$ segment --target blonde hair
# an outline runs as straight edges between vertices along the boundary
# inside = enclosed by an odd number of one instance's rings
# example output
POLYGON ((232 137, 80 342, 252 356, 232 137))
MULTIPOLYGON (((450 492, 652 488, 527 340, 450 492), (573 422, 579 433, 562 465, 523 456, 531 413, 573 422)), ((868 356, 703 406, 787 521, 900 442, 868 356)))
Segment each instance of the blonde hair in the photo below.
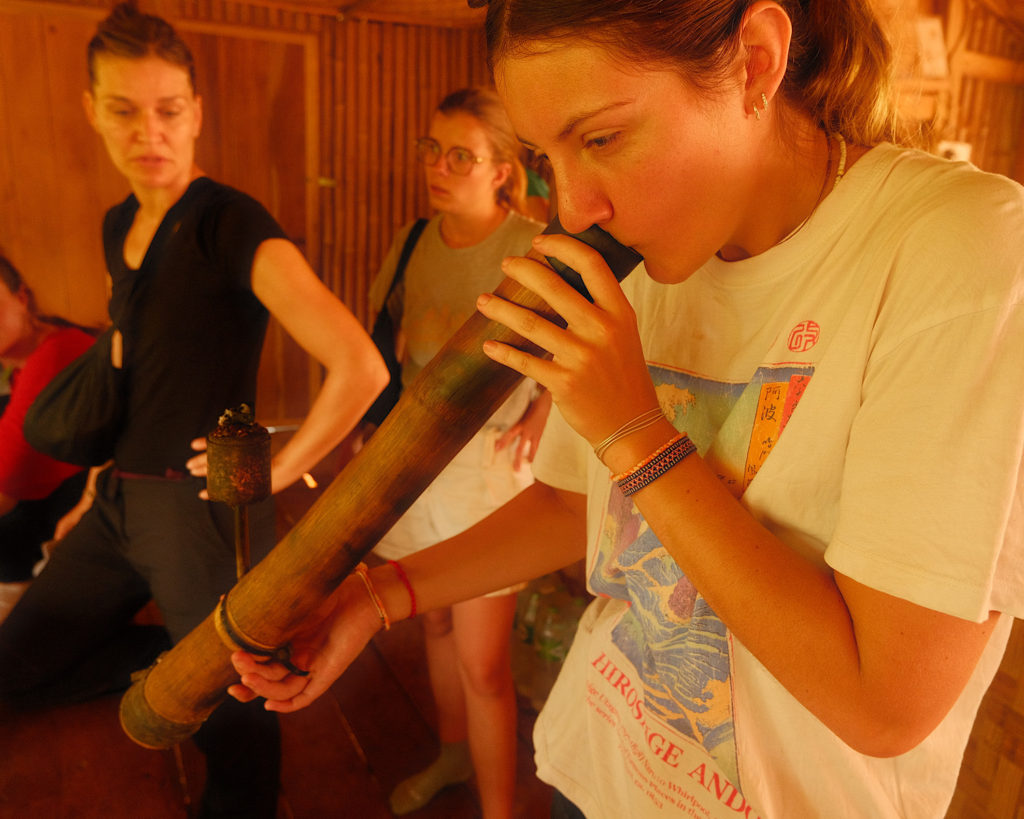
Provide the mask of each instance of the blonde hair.
POLYGON ((525 214, 527 206, 527 174, 521 159, 522 146, 517 137, 501 102, 495 91, 480 87, 466 87, 448 94, 437 107, 437 112, 447 115, 462 112, 474 117, 484 129, 495 162, 509 164, 511 168, 508 178, 496 193, 496 202, 503 207, 525 214))

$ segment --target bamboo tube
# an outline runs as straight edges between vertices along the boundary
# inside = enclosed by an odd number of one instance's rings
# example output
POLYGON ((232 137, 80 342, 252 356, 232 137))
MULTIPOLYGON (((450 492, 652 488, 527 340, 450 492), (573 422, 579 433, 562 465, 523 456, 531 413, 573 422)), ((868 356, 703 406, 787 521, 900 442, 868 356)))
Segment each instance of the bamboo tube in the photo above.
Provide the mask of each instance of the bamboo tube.
MULTIPOLYGON (((238 680, 228 656, 243 643, 270 651, 286 644, 299 627, 344 579, 502 403, 522 378, 519 374, 490 360, 480 350, 485 339, 496 339, 541 356, 544 352, 508 329, 475 312, 404 392, 398 404, 366 445, 283 540, 230 590, 221 606, 151 667, 140 674, 122 700, 120 714, 123 730, 138 744, 152 748, 170 747, 191 735, 226 696, 226 687, 238 680)), ((593 228, 580 237, 614 259, 609 262, 620 281, 640 260, 636 254, 615 244, 608 235, 593 228)), ((494 292, 564 326, 564 322, 536 295, 507 278, 494 292)))

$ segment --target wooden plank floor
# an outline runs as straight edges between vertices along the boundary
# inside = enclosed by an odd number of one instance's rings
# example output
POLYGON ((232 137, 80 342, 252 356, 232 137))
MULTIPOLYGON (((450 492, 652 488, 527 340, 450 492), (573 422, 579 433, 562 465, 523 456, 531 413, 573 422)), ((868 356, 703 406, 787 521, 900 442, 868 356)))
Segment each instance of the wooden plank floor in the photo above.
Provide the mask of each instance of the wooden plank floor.
MULTIPOLYGON (((378 635, 331 691, 299 714, 282 715, 282 789, 277 819, 384 819, 391 816, 386 799, 396 783, 429 764, 437 753, 436 717, 427 679, 422 633, 418 621, 405 621, 378 635)), ((0 819, 190 819, 196 815, 204 777, 202 757, 189 740, 174 750, 154 751, 135 746, 121 731, 117 717, 120 695, 23 715, 0 714, 0 819)), ((527 700, 520 698, 516 817, 548 817, 551 789, 535 778, 532 756, 532 729, 536 714, 527 700)), ((417 819, 476 819, 480 812, 472 781, 443 790, 428 806, 411 815, 417 819)), ((278 496, 278 536, 290 529, 320 493, 299 484, 278 496)), ((325 486, 334 472, 316 475, 325 486)))
MULTIPOLYGON (((422 710, 424 677, 421 637, 416 623, 402 623, 378 639, 329 693, 300 713, 282 716, 282 790, 278 810, 278 819, 318 819, 322 818, 383 819, 390 816, 386 795, 401 779, 431 762, 437 743, 433 714, 422 710)), ((117 717, 118 695, 92 702, 52 709, 31 715, 7 716, 0 726, 0 816, 4 819, 186 819, 195 815, 203 780, 201 757, 189 741, 174 751, 152 751, 135 746, 120 730, 117 717)), ((543 817, 547 815, 551 792, 533 776, 531 732, 535 715, 524 700, 520 712, 520 748, 517 817, 543 817)), ((426 819, 470 819, 480 815, 472 782, 446 789, 414 817, 426 819)))
POLYGON ((964 757, 957 789, 948 814, 949 819, 1024 819, 1024 621, 1017 620, 1014 625, 1005 656, 979 711, 964 757))
MULTIPOLYGON (((425 671, 422 636, 417 622, 404 622, 379 635, 330 692, 305 711, 281 717, 283 739, 282 788, 278 819, 384 819, 390 816, 386 796, 401 779, 429 763, 437 748, 436 721, 425 671)), ((116 695, 85 704, 56 708, 30 715, 6 716, 0 724, 0 819, 189 819, 195 815, 203 779, 200 755, 188 741, 174 751, 150 751, 134 745, 118 728, 116 695)), ((1024 819, 1024 628, 1017 622, 1007 656, 978 716, 948 819, 1024 819)), ((534 777, 531 735, 535 714, 529 703, 520 698, 517 818, 538 819, 548 816, 550 789, 534 777)), ((427 807, 411 816, 417 819, 469 819, 480 816, 472 782, 446 789, 427 807)), ((279 527, 286 532, 317 494, 301 486, 284 493, 279 504, 279 527)))

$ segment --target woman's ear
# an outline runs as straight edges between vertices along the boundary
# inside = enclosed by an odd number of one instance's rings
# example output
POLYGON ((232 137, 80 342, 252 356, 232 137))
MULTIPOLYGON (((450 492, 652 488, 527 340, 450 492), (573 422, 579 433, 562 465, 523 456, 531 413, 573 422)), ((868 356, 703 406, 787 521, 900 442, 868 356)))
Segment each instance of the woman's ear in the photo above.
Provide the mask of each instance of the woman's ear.
POLYGON ((95 107, 95 99, 90 90, 83 91, 83 107, 88 121, 90 125, 94 130, 98 130, 97 125, 97 117, 95 107))
POLYGON ((494 191, 499 190, 505 183, 508 179, 511 173, 512 167, 510 163, 506 162, 502 162, 495 167, 494 179, 492 183, 494 191))
POLYGON ((740 28, 741 53, 745 56, 744 102, 746 111, 760 116, 759 107, 764 111, 780 86, 787 67, 792 30, 791 20, 782 7, 772 0, 761 0, 752 5, 744 15, 740 28))
POLYGON ((202 98, 200 95, 196 95, 194 100, 195 110, 195 120, 194 137, 198 138, 201 132, 203 117, 202 98))

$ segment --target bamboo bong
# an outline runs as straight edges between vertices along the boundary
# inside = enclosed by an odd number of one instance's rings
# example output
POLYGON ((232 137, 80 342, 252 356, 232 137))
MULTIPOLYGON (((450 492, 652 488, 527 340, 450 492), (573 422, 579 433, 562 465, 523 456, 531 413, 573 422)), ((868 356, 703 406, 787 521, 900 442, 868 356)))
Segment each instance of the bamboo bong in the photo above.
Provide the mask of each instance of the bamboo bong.
MULTIPOLYGON (((352 459, 298 523, 257 566, 242 577, 207 618, 152 666, 139 674, 121 701, 120 724, 131 739, 148 748, 168 748, 192 735, 225 697, 237 677, 229 658, 232 651, 243 648, 282 658, 290 639, 322 602, 347 576, 503 402, 522 378, 518 373, 490 360, 480 351, 484 340, 495 339, 540 356, 545 353, 517 334, 475 312, 406 390, 368 444, 352 459)), ((576 236, 601 251, 620 281, 641 259, 595 226, 576 236)), ((541 298, 507 278, 494 293, 565 326, 563 321, 541 298)), ((559 273, 586 294, 578 274, 558 263, 559 273)), ((564 232, 555 220, 545 232, 564 232)))

